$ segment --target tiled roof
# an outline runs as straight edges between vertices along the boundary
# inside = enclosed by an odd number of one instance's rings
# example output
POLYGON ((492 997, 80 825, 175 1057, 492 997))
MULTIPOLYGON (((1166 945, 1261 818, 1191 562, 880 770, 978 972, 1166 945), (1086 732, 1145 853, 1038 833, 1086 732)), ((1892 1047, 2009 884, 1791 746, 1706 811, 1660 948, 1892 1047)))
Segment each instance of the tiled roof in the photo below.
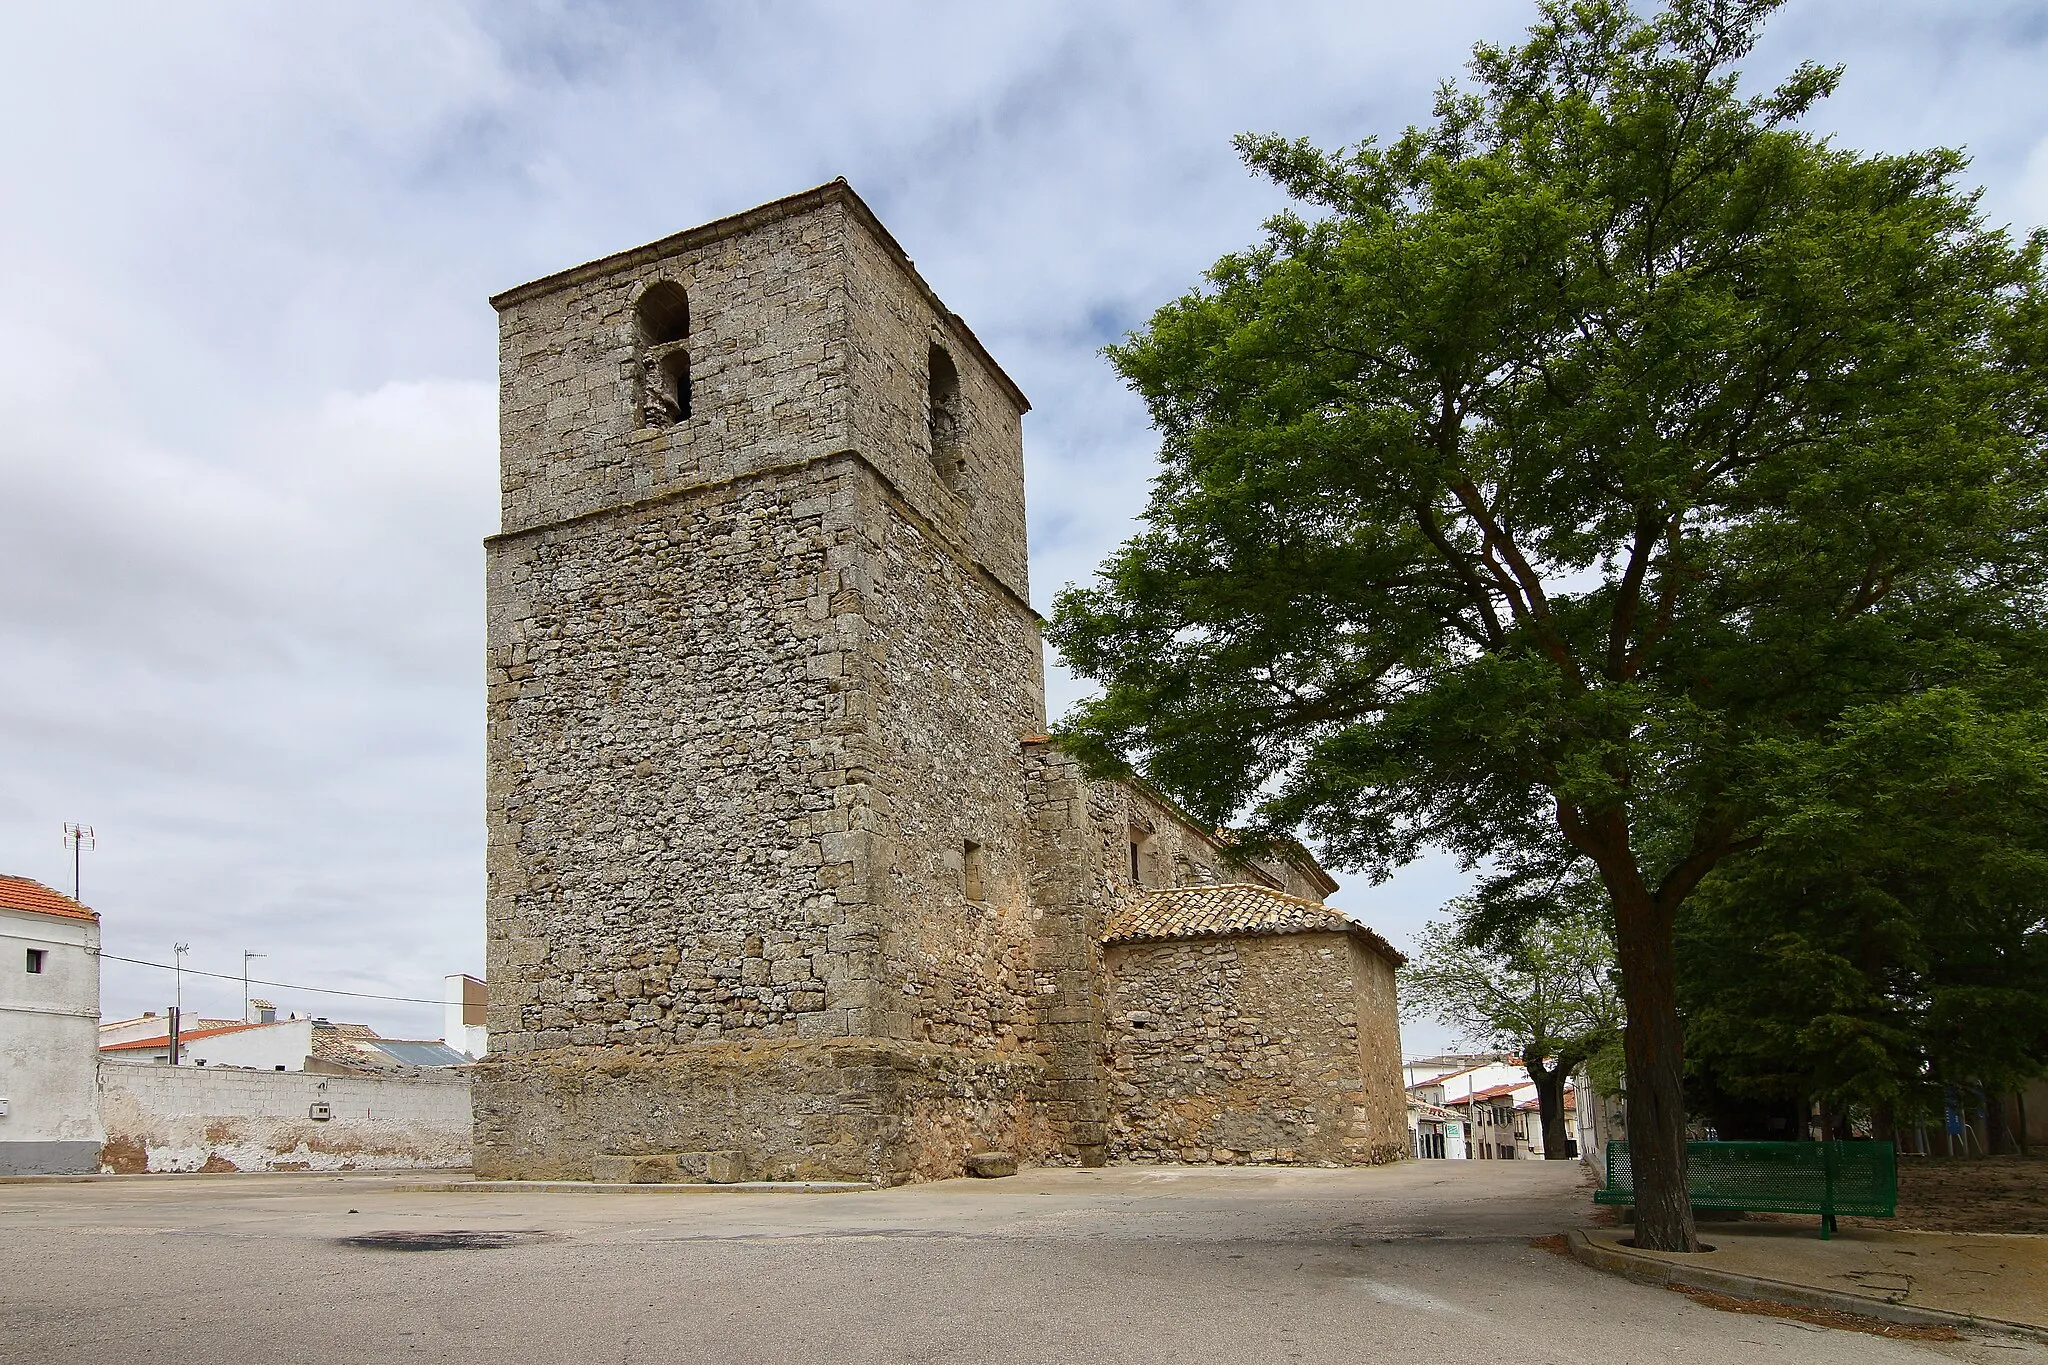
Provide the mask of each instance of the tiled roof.
POLYGON ((1482 1100, 1502 1097, 1509 1095, 1518 1090, 1526 1088, 1533 1083, 1529 1082, 1519 1082, 1497 1085, 1475 1093, 1468 1097, 1474 1100, 1482 1100))
MULTIPOLYGON (((1574 1111, 1576 1107, 1576 1100, 1575 1091, 1569 1087, 1564 1090, 1562 1100, 1562 1110, 1567 1111, 1574 1111)), ((1517 1110, 1535 1111, 1540 1108, 1540 1098, 1532 1098, 1517 1105, 1517 1110)))
MULTIPOLYGON (((237 1023, 221 1027, 206 1028, 180 1032, 180 1047, 200 1040, 213 1038, 250 1029, 271 1027, 275 1025, 237 1023)), ((168 1047, 170 1037, 167 1032, 159 1036, 104 1045, 99 1050, 103 1052, 130 1050, 142 1050, 168 1047)))
POLYGON ((1312 932, 1349 932, 1360 935, 1377 951, 1398 964, 1406 959, 1375 933, 1327 906, 1260 885, 1238 883, 1157 889, 1132 898, 1108 917, 1102 940, 1105 944, 1167 941, 1224 936, 1267 935, 1312 932))
POLYGON ((29 878, 0 874, 0 908, 95 922, 100 918, 96 913, 73 899, 29 878))

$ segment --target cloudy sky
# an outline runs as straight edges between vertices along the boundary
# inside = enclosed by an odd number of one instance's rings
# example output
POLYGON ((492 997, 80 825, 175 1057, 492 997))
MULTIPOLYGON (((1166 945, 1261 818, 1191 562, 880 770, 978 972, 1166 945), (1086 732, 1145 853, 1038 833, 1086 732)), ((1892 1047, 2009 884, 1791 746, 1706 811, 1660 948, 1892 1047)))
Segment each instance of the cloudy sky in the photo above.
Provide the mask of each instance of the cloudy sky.
MULTIPOLYGON (((83 875, 110 953, 161 962, 186 941, 192 968, 234 974, 248 948, 260 977, 387 995, 437 997, 443 972, 482 969, 482 538, 495 528, 494 321, 486 296, 521 281, 844 174, 1036 402, 1027 429, 1035 593, 1041 607, 1132 529, 1153 458, 1142 412, 1097 355, 1224 251, 1249 243, 1278 200, 1235 162, 1230 135, 1269 129, 1333 144, 1400 130, 1480 39, 1511 40, 1532 16, 1529 0, 1235 4, 401 3, 344 5, 10 6, 0 13, 0 592, 0 869, 70 888, 60 821, 90 821, 100 834, 83 875)), ((1992 221, 2030 227, 2048 215, 2048 4, 1985 0, 1792 0, 1752 65, 1760 80, 1806 56, 1849 64, 1845 85, 1814 125, 1864 149, 1965 145, 1992 221)), ((1455 868, 1425 862, 1379 888, 1354 883, 1338 902, 1402 941, 1460 884, 1455 868)), ((418 1037, 439 1032, 434 1008, 258 989, 284 1003, 418 1037)), ((109 961, 103 983, 108 1018, 167 1003, 169 974, 109 961)), ((238 1014, 240 985, 186 977, 187 1009, 238 1014)), ((1446 1041, 1427 1026, 1410 1029, 1411 1050, 1446 1041)))

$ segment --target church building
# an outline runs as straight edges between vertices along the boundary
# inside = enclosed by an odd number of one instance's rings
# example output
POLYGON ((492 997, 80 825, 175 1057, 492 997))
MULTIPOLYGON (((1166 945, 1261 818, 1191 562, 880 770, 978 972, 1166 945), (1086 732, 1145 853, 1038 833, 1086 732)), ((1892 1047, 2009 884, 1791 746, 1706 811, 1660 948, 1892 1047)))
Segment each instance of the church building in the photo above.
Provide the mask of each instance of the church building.
POLYGON ((848 185, 837 181, 500 294, 502 531, 488 539, 488 1029, 492 1049, 476 1072, 475 1168, 482 1178, 853 1179, 888 1182, 959 1175, 979 1151, 1039 1162, 1147 1161, 1365 1163, 1398 1159, 1407 1148, 1391 947, 1322 902, 1336 885, 1305 851, 1250 859, 1139 784, 1092 780, 1047 738, 1040 620, 1029 599, 1021 421, 1028 401, 848 185))

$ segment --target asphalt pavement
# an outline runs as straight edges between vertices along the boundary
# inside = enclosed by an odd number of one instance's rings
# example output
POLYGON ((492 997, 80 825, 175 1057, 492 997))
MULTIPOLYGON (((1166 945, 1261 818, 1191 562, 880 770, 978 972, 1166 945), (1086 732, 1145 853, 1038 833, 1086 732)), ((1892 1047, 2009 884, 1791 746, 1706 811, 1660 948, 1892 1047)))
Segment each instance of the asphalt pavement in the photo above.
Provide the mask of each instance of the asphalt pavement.
POLYGON ((1524 1162, 1411 1162, 1374 1170, 1137 1167, 1027 1171, 1016 1177, 840 1194, 480 1192, 406 1189, 420 1177, 348 1175, 132 1177, 71 1184, 0 1184, 0 1361, 251 1365, 255 1361, 644 1362, 1414 1362, 1797 1362, 2048 1361, 2048 1347, 2004 1337, 1913 1343, 1713 1310, 1672 1291, 1628 1282, 1529 1244, 1589 1215, 1577 1165, 1524 1162))

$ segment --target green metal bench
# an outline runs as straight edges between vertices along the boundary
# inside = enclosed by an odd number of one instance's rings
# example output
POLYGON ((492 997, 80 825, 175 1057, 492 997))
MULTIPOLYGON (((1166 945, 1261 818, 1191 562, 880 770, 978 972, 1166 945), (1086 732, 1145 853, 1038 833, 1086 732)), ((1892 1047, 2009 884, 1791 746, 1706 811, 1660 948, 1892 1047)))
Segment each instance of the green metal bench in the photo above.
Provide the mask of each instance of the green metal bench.
MULTIPOLYGON (((1897 1204, 1897 1166, 1893 1143, 1870 1141, 1778 1142, 1688 1142, 1688 1186, 1692 1205, 1699 1209, 1820 1214, 1823 1240, 1835 1231, 1837 1215, 1894 1218, 1897 1204)), ((1633 1171, 1627 1141, 1608 1143, 1606 1184, 1593 1196, 1599 1204, 1634 1205, 1633 1171)))

